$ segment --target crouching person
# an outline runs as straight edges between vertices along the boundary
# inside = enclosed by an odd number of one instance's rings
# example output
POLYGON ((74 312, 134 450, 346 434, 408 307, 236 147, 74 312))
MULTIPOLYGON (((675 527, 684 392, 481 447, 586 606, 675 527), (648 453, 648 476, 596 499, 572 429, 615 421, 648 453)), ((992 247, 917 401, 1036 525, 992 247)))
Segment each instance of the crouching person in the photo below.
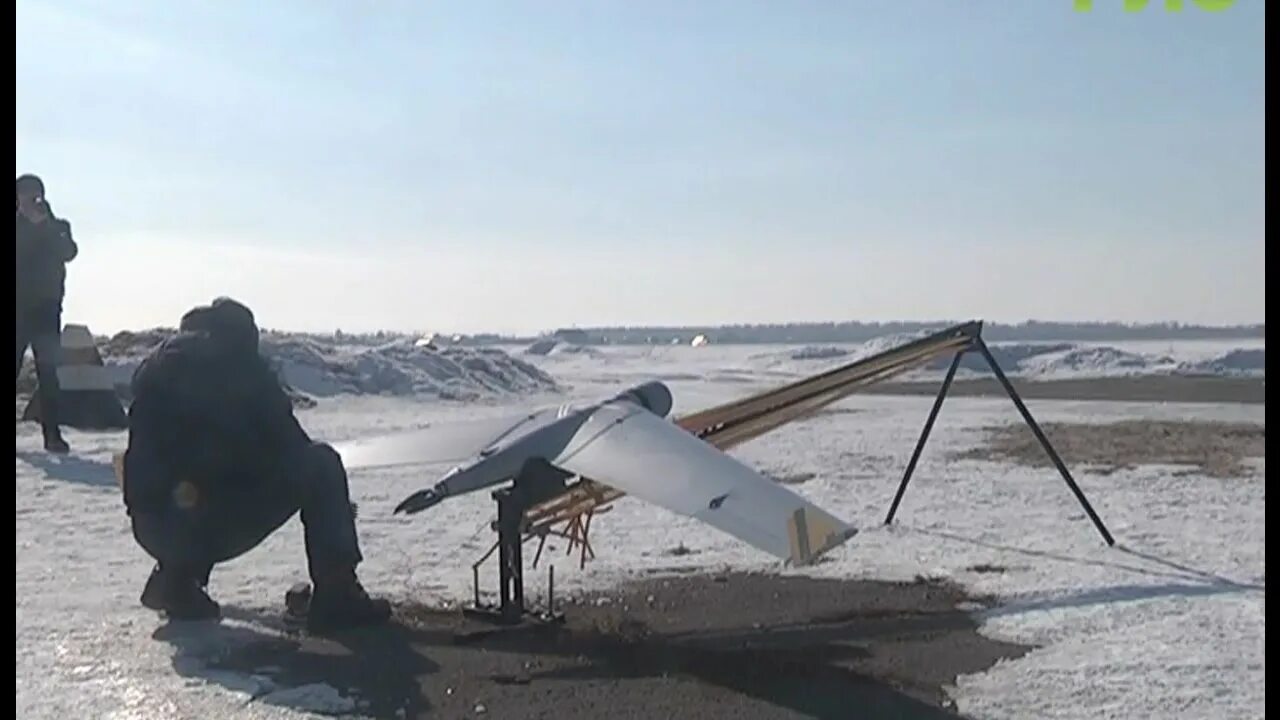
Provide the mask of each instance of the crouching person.
POLYGON ((290 400, 258 349, 258 331, 251 310, 233 300, 222 298, 184 314, 177 334, 154 350, 133 376, 129 439, 123 470, 124 497, 137 543, 158 561, 142 593, 141 604, 177 619, 207 619, 219 616, 219 607, 205 591, 213 565, 245 554, 300 511, 313 590, 307 621, 310 629, 319 631, 384 622, 391 615, 388 601, 370 598, 357 580, 356 568, 361 558, 345 470, 338 454, 329 446, 313 442, 294 417, 290 400))

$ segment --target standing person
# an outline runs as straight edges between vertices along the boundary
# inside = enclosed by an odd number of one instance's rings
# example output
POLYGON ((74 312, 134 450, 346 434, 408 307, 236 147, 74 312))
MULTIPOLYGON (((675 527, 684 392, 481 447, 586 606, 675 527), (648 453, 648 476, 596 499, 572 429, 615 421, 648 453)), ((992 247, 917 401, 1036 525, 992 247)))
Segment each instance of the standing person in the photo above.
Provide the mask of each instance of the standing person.
POLYGON ((55 217, 45 197, 44 183, 38 176, 28 174, 16 178, 16 322, 17 366, 15 377, 19 374, 27 347, 31 347, 35 361, 45 450, 64 454, 70 450, 61 433, 58 422, 59 385, 56 373, 60 348, 61 314, 65 289, 66 265, 76 257, 78 250, 67 221, 55 217))

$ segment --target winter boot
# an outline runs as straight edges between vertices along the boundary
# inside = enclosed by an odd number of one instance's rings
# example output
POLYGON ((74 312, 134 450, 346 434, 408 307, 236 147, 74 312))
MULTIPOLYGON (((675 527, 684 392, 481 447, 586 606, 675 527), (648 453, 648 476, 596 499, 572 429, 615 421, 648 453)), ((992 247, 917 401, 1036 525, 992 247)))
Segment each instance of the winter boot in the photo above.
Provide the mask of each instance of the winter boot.
POLYGON ((164 612, 173 620, 205 620, 219 618, 221 607, 206 594, 199 579, 188 574, 165 570, 157 564, 148 579, 141 597, 141 604, 150 609, 164 612))
POLYGON ((50 453, 63 454, 69 452, 69 445, 61 435, 59 391, 56 382, 56 367, 46 367, 43 372, 39 372, 42 369, 38 366, 38 397, 40 405, 40 418, 45 450, 50 453), (47 378, 51 379, 48 383, 44 382, 47 378))
POLYGON ((56 426, 51 427, 46 427, 43 431, 44 447, 47 452, 58 454, 64 454, 68 453, 70 449, 68 444, 62 436, 60 429, 56 426))
POLYGON ((384 599, 370 597, 358 581, 353 567, 348 567, 318 578, 307 611, 307 627, 309 631, 319 633, 334 631, 363 626, 380 624, 389 620, 391 613, 390 603, 384 599))

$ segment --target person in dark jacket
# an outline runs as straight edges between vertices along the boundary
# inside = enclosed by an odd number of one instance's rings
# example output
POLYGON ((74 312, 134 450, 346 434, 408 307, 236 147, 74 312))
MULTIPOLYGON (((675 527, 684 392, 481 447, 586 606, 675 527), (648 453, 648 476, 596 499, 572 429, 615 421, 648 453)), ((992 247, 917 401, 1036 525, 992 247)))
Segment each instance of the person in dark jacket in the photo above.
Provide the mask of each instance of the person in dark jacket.
POLYGON ((35 361, 45 449, 62 454, 70 449, 61 434, 58 422, 59 383, 56 371, 60 346, 61 316, 65 287, 66 265, 76 257, 78 250, 67 221, 55 217, 46 199, 43 181, 33 175, 22 175, 16 180, 16 308, 17 366, 15 377, 19 376, 27 348, 31 347, 35 361))
POLYGON ((155 349, 134 372, 128 447, 124 457, 123 490, 136 541, 158 562, 142 593, 141 604, 179 619, 217 618, 221 610, 205 591, 213 565, 247 553, 300 510, 313 592, 307 622, 312 631, 383 622, 391 615, 387 601, 371 599, 357 580, 355 569, 361 559, 345 469, 338 454, 327 445, 314 442, 295 419, 291 403, 272 368, 259 353, 259 332, 250 309, 232 299, 220 298, 183 315, 178 333, 155 349))

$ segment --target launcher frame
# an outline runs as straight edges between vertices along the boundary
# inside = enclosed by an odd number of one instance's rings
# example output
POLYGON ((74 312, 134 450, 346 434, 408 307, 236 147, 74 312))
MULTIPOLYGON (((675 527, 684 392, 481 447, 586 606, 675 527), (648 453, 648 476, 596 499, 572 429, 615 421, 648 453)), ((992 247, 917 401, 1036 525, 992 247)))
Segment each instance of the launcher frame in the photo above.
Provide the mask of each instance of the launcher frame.
MULTIPOLYGON (((980 354, 1108 546, 1116 542, 981 337, 983 322, 969 321, 794 383, 676 419, 678 425, 723 451, 812 414, 870 384, 884 381, 949 353, 953 356, 884 521, 885 526, 892 523, 965 353, 975 352, 980 354)), ((536 568, 548 536, 560 537, 568 541, 567 556, 579 549, 581 568, 594 554, 589 537, 592 518, 609 510, 625 493, 586 478, 580 478, 561 493, 538 502, 528 502, 518 480, 512 487, 493 493, 499 506, 498 541, 473 567, 477 608, 507 624, 516 624, 528 616, 524 608, 522 545, 533 538, 540 540, 532 565, 536 568), (480 605, 478 568, 496 549, 500 555, 500 604, 496 609, 480 605)), ((549 574, 549 607, 543 619, 560 619, 554 610, 554 576, 549 574)))

